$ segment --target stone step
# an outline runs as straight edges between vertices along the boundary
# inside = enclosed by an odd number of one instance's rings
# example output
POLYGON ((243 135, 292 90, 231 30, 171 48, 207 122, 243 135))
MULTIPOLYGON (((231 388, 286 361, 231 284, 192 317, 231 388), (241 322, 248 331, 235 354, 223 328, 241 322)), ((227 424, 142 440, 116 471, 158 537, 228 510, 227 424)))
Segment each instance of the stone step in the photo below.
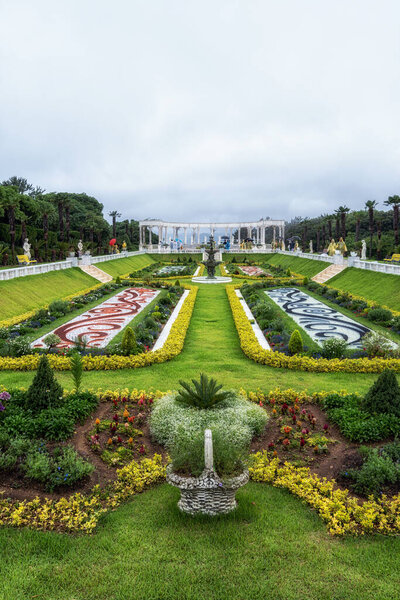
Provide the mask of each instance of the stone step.
POLYGON ((342 271, 347 268, 347 265, 339 265, 331 264, 331 265, 313 277, 312 276, 312 281, 319 283, 324 283, 342 271))
POLYGON ((94 278, 103 283, 106 283, 112 281, 112 276, 106 273, 94 265, 83 265, 85 266, 80 266, 80 269, 94 278))

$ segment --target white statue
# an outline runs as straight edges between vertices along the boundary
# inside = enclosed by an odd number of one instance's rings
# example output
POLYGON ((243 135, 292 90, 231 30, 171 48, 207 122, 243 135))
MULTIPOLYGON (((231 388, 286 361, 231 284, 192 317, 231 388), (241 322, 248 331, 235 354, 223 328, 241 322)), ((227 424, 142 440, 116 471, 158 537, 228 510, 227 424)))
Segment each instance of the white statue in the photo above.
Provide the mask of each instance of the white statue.
POLYGON ((24 253, 28 259, 29 261, 31 258, 31 251, 30 253, 31 244, 29 244, 29 239, 27 238, 25 238, 23 246, 24 253))
POLYGON ((310 240, 309 245, 309 251, 312 255, 313 251, 313 244, 312 240, 310 240))
POLYGON ((82 254, 83 248, 83 244, 81 239, 80 239, 77 245, 79 256, 83 255, 82 254))
POLYGON ((362 242, 361 255, 361 260, 366 260, 366 250, 367 248, 365 240, 363 238, 362 242))

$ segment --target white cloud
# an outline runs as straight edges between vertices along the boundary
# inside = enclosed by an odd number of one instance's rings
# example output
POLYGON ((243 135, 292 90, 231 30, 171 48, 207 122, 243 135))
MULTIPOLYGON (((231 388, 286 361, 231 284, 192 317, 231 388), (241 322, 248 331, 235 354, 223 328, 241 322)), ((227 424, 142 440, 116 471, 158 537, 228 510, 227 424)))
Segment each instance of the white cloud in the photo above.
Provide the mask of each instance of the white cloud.
POLYGON ((398 27, 400 8, 396 0, 335 0, 280 0, 225 0, 197 2, 193 0, 117 0, 112 3, 105 0, 72 0, 64 4, 41 0, 34 3, 18 0, 1 8, 2 36, 0 40, 0 179, 18 174, 50 190, 86 191, 102 200, 107 210, 116 207, 127 217, 150 217, 192 219, 287 217, 325 213, 343 203, 359 209, 369 197, 382 201, 390 194, 399 193, 400 119, 397 105, 400 89, 398 27))

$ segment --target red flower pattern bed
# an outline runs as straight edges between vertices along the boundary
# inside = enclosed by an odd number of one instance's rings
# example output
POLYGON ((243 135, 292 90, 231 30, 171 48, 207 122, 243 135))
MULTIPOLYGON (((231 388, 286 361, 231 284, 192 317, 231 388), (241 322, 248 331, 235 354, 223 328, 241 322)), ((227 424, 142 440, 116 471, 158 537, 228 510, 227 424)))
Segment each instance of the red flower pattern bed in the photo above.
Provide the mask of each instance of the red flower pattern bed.
POLYGON ((266 273, 265 272, 265 271, 259 267, 253 266, 241 266, 240 268, 246 275, 251 276, 259 276, 266 273))
MULTIPOLYGON (((57 348, 69 348, 73 346, 77 339, 84 339, 88 347, 104 348, 110 341, 116 335, 158 295, 160 291, 144 288, 127 288, 109 299, 55 329, 51 332, 57 335, 61 340, 57 348)), ((46 345, 43 340, 49 333, 31 343, 33 348, 45 348, 46 345)))

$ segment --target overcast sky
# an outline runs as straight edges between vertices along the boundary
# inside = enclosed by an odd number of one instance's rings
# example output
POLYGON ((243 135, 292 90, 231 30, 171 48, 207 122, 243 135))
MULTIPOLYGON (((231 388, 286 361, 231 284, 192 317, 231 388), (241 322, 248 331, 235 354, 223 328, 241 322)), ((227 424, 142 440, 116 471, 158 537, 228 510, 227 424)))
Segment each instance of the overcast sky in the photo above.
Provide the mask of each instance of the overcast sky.
POLYGON ((118 209, 125 218, 154 218, 182 220, 253 220, 264 216, 289 219, 295 215, 310 216, 332 211, 341 204, 360 209, 369 198, 377 200, 381 208, 388 195, 400 194, 400 2, 394 0, 70 0, 0 0, 0 180, 16 174, 49 191, 85 192, 98 198, 107 210, 118 209))

